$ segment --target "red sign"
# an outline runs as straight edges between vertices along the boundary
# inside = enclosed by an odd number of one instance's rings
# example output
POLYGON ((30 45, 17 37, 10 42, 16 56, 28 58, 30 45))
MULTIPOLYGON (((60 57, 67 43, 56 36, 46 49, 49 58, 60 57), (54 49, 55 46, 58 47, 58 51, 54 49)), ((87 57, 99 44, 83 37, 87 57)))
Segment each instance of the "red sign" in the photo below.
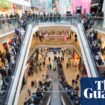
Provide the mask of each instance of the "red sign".
POLYGON ((13 7, 15 10, 17 6, 14 4, 13 3, 13 7))

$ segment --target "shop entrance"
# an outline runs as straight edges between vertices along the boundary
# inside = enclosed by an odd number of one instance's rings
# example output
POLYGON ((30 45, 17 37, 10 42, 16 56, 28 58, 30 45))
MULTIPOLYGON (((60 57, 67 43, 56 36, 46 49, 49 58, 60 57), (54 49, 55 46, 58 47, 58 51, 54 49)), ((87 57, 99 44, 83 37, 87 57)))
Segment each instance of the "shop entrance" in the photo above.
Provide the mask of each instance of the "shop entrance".
POLYGON ((82 12, 82 6, 80 6, 76 8, 76 13, 77 13, 81 14, 82 12))

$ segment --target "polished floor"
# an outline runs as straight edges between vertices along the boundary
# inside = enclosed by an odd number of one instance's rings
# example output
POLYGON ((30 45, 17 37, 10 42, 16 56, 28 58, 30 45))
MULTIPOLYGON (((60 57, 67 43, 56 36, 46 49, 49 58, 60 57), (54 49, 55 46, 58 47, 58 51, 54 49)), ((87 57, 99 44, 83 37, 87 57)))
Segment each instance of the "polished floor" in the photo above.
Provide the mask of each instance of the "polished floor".
MULTIPOLYGON (((34 75, 30 77, 28 77, 26 85, 25 85, 20 94, 19 99, 18 105, 23 105, 24 101, 30 97, 27 92, 28 89, 32 90, 31 91, 32 94, 34 92, 38 89, 36 88, 32 88, 31 86, 31 82, 32 80, 36 80, 38 84, 38 81, 44 81, 45 78, 47 73, 48 73, 47 67, 48 61, 49 63, 48 58, 51 57, 51 61, 53 61, 54 55, 52 52, 48 52, 47 55, 48 53, 46 61, 46 66, 44 67, 42 67, 42 71, 39 70, 38 73, 34 73, 34 75)), ((71 85, 72 85, 72 80, 75 79, 78 74, 79 74, 81 78, 81 74, 79 70, 78 71, 78 67, 74 67, 73 65, 75 65, 73 64, 77 62, 73 61, 73 59, 71 59, 71 64, 67 70, 66 65, 66 64, 68 60, 69 54, 67 53, 65 53, 64 60, 63 64, 64 72, 67 82, 71 85)), ((80 82, 79 80, 77 85, 80 87, 80 82)), ((56 54, 56 56, 62 56, 60 54, 56 54)), ((39 57, 42 58, 39 60, 43 61, 43 58, 39 57)), ((45 55, 45 51, 43 54, 45 55)), ((52 70, 51 73, 49 74, 52 74, 52 70)), ((76 86, 75 84, 74 89, 76 86)))

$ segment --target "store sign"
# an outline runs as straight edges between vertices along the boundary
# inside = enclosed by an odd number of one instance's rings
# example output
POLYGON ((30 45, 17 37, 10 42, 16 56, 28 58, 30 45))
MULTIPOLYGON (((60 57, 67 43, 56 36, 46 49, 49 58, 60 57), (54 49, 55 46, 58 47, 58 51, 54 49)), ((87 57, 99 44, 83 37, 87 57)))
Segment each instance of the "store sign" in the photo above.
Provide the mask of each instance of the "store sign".
POLYGON ((11 1, 9 0, 0 0, 0 7, 9 8, 11 7, 11 1))
POLYGON ((81 81, 81 105, 105 105, 105 78, 82 78, 81 81))

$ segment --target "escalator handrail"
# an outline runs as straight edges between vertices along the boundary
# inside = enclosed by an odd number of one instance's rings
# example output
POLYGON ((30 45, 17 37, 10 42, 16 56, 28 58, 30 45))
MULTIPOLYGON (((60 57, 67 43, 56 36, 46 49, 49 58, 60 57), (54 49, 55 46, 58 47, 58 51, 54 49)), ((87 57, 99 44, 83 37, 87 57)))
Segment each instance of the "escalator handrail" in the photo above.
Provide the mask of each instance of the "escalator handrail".
POLYGON ((99 76, 97 71, 96 63, 95 62, 94 60, 89 45, 87 38, 86 38, 86 34, 84 30, 83 24, 78 24, 77 29, 78 29, 78 32, 80 37, 80 40, 81 40, 82 46, 84 48, 82 50, 84 50, 84 53, 85 53, 85 57, 87 61, 88 67, 91 74, 91 77, 98 77, 99 76), (80 32, 82 32, 82 34, 80 32), (82 29, 80 30, 80 29, 82 29), (84 34, 84 35, 83 35, 84 34), (85 41, 84 41, 85 40, 85 41))
POLYGON ((65 102, 65 105, 73 105, 73 103, 72 100, 68 96, 62 85, 60 84, 60 88, 63 91, 61 92, 61 100, 62 100, 62 97, 65 102), (66 101, 65 100, 66 99, 66 101), (67 103, 66 103, 67 102, 67 103))
MULTIPOLYGON (((86 36, 87 41, 91 55, 90 53, 92 61, 94 63, 94 65, 96 67, 96 70, 97 70, 97 64, 95 63, 95 59, 93 58, 93 55, 91 50, 91 45, 90 45, 90 42, 89 43, 88 36, 87 35, 89 34, 86 32, 85 28, 83 27, 84 32, 86 36)), ((99 76, 98 74, 97 76, 99 76)), ((83 25, 82 25, 83 26, 83 25)))

